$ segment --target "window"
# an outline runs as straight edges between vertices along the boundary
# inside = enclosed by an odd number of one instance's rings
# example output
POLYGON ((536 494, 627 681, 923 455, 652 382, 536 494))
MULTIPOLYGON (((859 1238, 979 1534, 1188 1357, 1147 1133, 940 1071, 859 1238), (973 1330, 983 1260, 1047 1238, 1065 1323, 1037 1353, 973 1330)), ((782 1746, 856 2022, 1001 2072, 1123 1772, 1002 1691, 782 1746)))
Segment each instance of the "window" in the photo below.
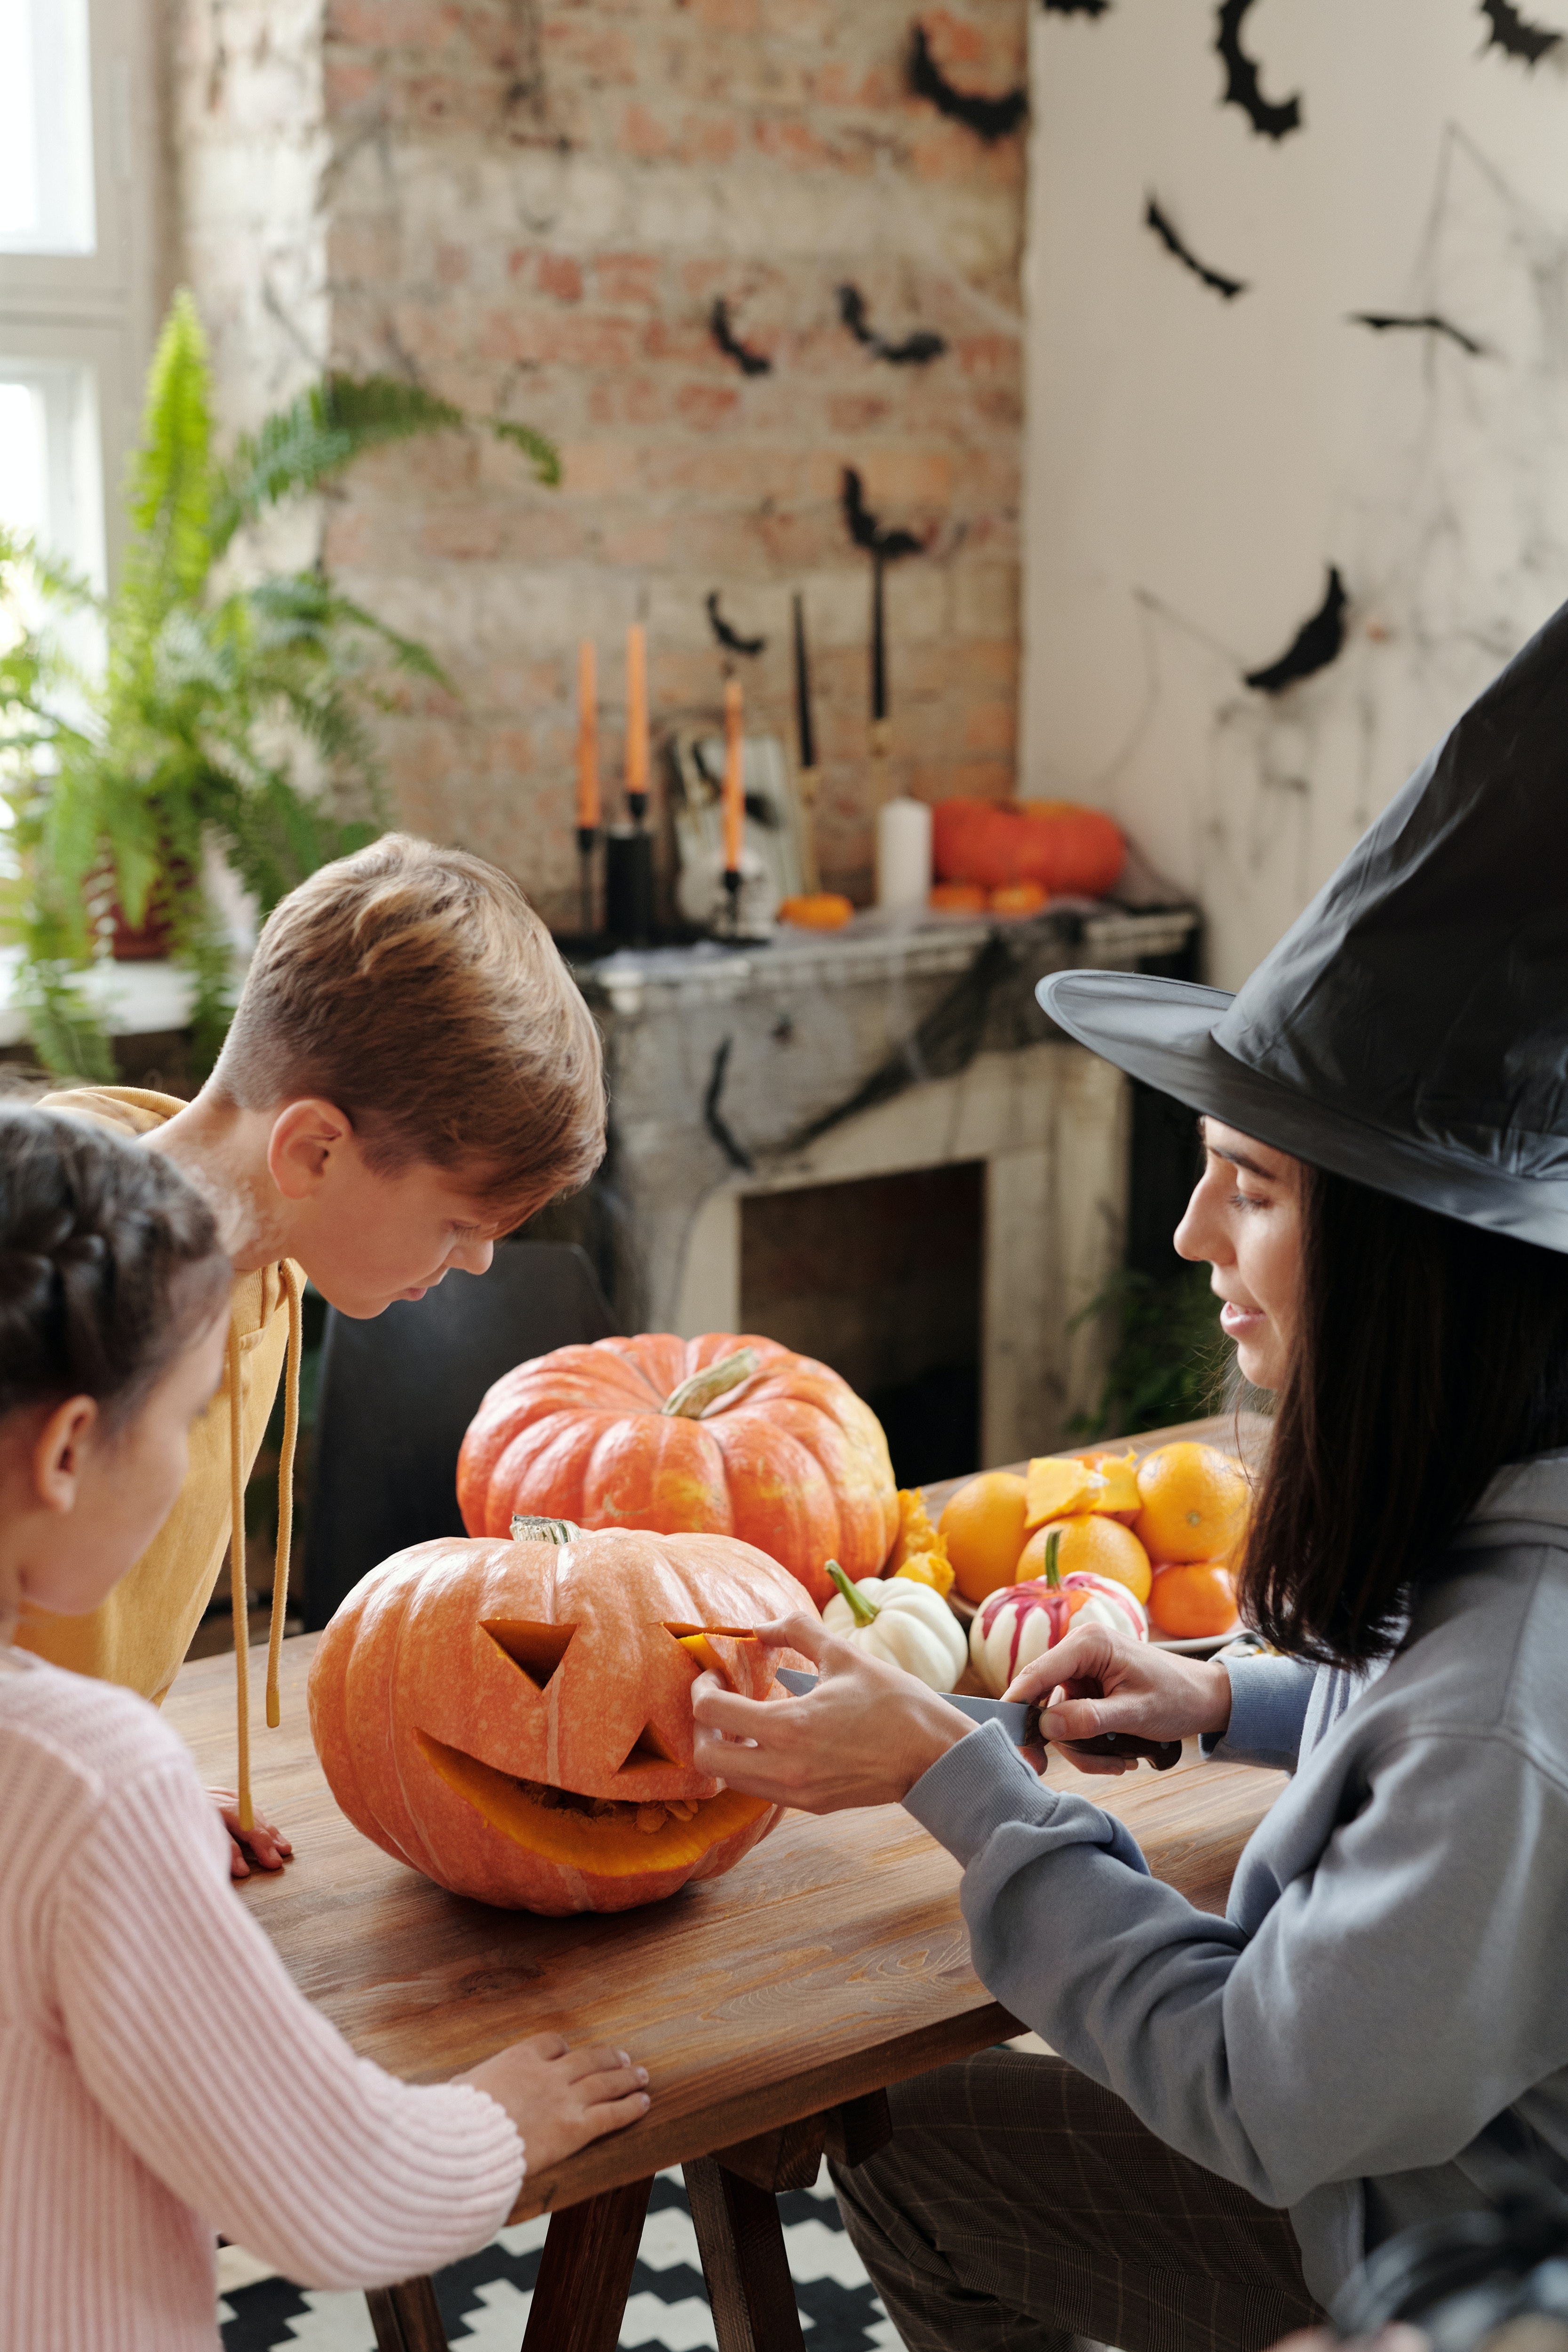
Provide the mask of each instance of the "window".
POLYGON ((0 522, 29 534, 101 588, 112 572, 120 523, 117 501, 104 493, 121 481, 136 429, 137 396, 155 324, 155 0, 0 0, 0 522))
POLYGON ((0 0, 0 251, 68 255, 90 254, 95 247, 92 132, 87 0, 0 0))

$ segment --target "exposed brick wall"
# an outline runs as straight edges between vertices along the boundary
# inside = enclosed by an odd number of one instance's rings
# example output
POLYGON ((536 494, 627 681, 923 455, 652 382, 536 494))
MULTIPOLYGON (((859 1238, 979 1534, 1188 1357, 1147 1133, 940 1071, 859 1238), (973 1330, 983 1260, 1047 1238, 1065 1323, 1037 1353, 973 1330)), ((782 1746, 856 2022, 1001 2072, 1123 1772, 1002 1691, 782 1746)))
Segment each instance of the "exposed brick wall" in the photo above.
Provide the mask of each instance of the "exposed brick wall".
MULTIPOLYGON (((619 773, 622 634, 640 609, 647 618, 655 731, 712 718, 722 675, 703 604, 714 588, 739 628, 768 637, 765 655, 741 663, 752 720, 793 737, 788 592, 805 592, 824 778, 820 835, 826 879, 868 881, 868 562, 850 545, 837 506, 842 467, 858 466, 874 511, 931 537, 931 551, 889 572, 893 782, 928 797, 1012 788, 1016 681, 1021 362, 1017 312, 1025 145, 1016 136, 991 148, 906 92, 910 0, 294 0, 318 8, 325 160, 319 205, 330 355, 350 369, 408 369, 463 404, 527 418, 561 444, 566 485, 546 493, 504 449, 451 440, 390 455, 361 468, 325 520, 328 558, 357 593, 440 653, 460 697, 426 696, 386 730, 389 772, 403 820, 497 857, 554 917, 570 913, 574 651, 580 634, 599 644, 605 771, 619 773), (834 289, 855 281, 885 334, 935 329, 950 349, 930 367, 874 360, 840 324, 834 289), (744 342, 773 359, 773 372, 748 377, 713 344, 708 318, 721 294, 744 342)), ((1023 79, 1026 0, 971 0, 924 16, 933 51, 955 82, 994 91, 1023 79)), ((259 250, 203 237, 197 287, 208 307, 255 319, 259 250)), ((231 64, 211 129, 245 102, 231 64)), ((186 0, 206 20, 246 15, 232 0, 186 0)))

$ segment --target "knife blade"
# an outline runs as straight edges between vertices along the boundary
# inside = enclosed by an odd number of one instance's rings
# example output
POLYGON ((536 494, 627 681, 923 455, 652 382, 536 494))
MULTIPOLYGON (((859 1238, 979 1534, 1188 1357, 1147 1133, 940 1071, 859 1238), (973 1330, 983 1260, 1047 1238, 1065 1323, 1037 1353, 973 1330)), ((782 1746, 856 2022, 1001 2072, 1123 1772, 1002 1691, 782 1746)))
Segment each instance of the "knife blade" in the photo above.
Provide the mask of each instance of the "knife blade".
MULTIPOLYGON (((1009 1743, 1021 1749, 1042 1746, 1038 1706, 944 1692, 945 1702, 978 1723, 998 1720, 1009 1743)), ((1181 1759, 1181 1741, 1152 1741, 1137 1735, 1110 1733, 1060 1745, 1087 1755, 1146 1758, 1157 1772, 1169 1769, 1181 1759)), ((774 1679, 794 1696, 805 1696, 816 1688, 818 1677, 795 1669, 776 1667, 774 1679)))

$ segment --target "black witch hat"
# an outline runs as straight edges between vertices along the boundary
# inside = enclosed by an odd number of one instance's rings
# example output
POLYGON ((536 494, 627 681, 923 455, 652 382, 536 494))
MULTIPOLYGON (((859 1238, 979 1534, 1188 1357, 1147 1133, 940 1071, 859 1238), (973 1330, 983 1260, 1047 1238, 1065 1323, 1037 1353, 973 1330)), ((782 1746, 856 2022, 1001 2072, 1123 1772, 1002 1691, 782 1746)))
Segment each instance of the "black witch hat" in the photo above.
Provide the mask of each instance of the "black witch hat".
POLYGON ((1128 1073, 1289 1154, 1430 1209, 1568 1254, 1568 604, 1560 609, 1463 715, 1237 994, 1123 972, 1072 971, 1047 977, 1036 992, 1063 1030, 1128 1073))

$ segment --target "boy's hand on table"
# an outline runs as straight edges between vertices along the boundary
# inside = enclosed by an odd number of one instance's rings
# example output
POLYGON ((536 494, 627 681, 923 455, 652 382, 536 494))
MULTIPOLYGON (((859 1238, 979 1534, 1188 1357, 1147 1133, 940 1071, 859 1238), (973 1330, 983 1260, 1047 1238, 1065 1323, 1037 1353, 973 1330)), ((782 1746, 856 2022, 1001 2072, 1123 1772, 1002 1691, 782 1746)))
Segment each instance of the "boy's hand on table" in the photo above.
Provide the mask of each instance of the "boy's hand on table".
POLYGON ((1004 1693, 1005 1699, 1041 1702, 1040 1731, 1080 1772, 1111 1774, 1138 1769, 1138 1757, 1084 1756, 1070 1744, 1105 1733, 1130 1733, 1162 1741, 1223 1733, 1229 1722, 1231 1697, 1229 1677, 1223 1664, 1173 1654, 1144 1643, 1124 1642, 1108 1629, 1087 1626, 1068 1632, 1062 1641, 1026 1665, 1004 1693), (1046 1705, 1058 1686, 1064 1695, 1056 1704, 1046 1705))
POLYGON ((286 1860, 292 1858, 293 1850, 290 1841, 272 1824, 258 1820, 249 1831, 240 1829, 236 1791, 214 1788, 206 1792, 216 1805, 230 1840, 230 1878, 238 1881, 249 1876, 251 1864, 268 1872, 281 1870, 286 1860))
POLYGON ((455 2079, 483 2090, 507 2111, 522 2139, 529 2173, 535 2174, 565 2158, 601 2136, 638 2120, 648 2109, 647 2072, 622 2051, 598 2044, 574 2049, 561 2034, 546 2032, 513 2045, 455 2079))
POLYGON ((801 1612, 756 1629, 759 1640, 803 1654, 818 1668, 818 1687, 803 1697, 755 1701, 733 1693, 710 1670, 693 1684, 694 1767, 739 1792, 816 1813, 899 1801, 931 1765, 973 1727, 917 1678, 826 1633, 817 1618, 801 1612))

